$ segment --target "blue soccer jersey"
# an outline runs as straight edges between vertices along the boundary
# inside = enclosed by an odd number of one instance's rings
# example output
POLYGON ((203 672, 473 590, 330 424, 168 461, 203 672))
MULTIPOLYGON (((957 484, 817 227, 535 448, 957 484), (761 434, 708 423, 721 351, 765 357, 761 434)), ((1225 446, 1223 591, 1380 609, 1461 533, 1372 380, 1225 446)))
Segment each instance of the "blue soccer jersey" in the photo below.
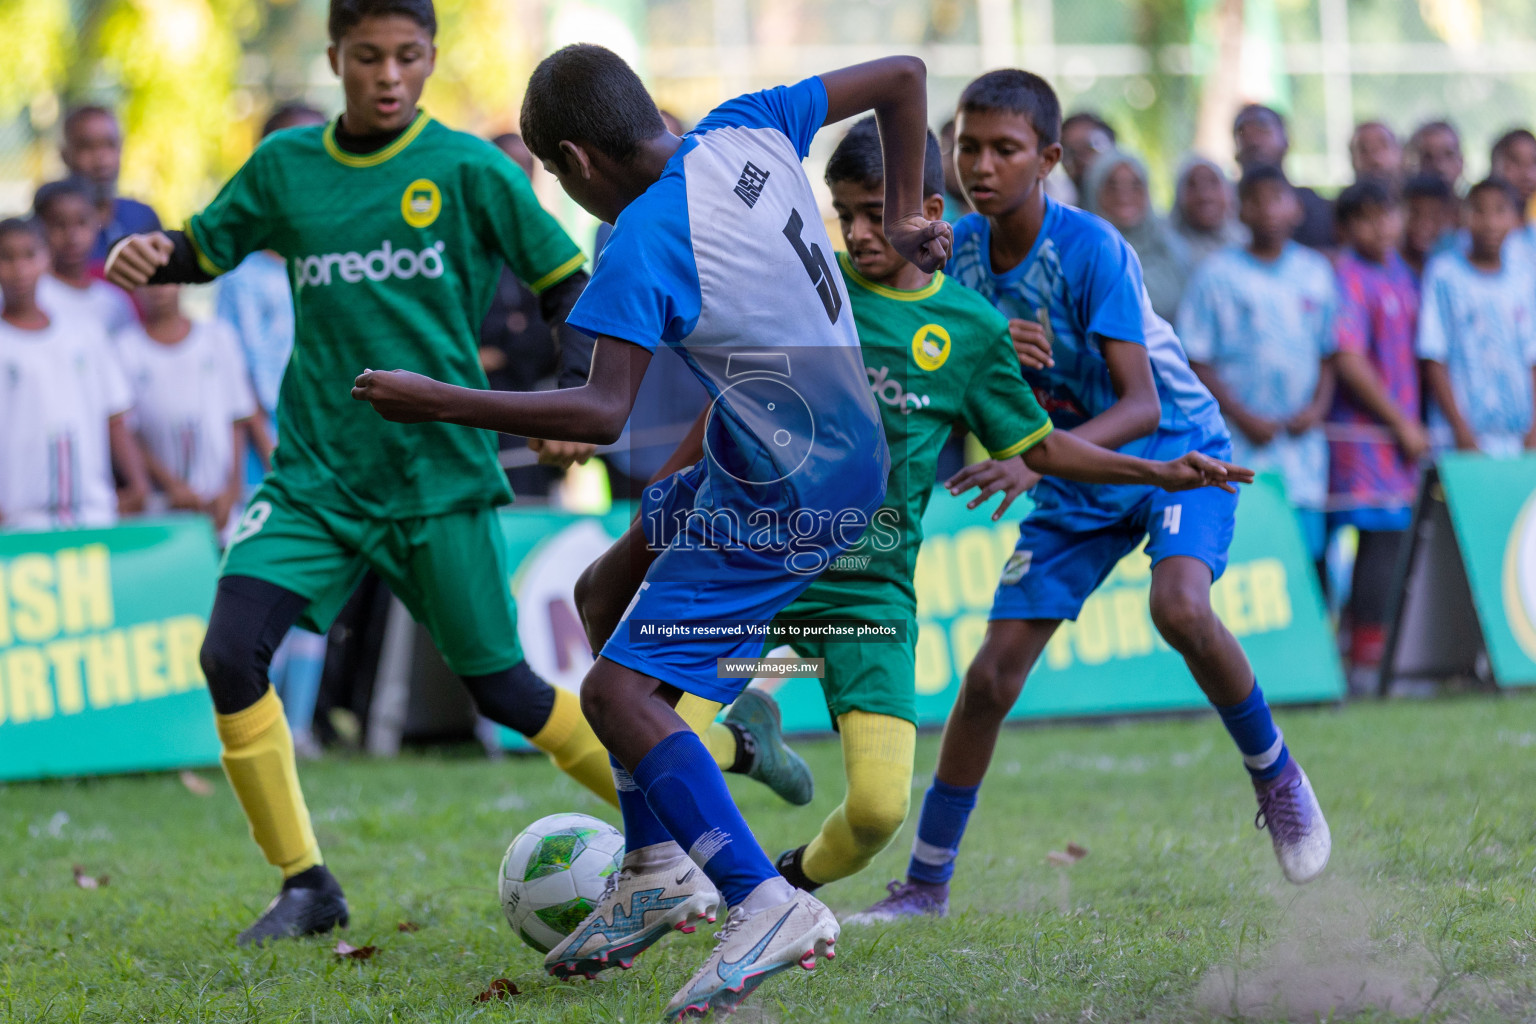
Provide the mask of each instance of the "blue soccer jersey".
MULTIPOLYGON (((1461 252, 1449 252, 1431 258, 1424 272, 1416 351, 1419 358, 1445 364, 1457 405, 1485 452, 1503 456, 1518 454, 1533 423, 1532 367, 1536 365, 1536 278, 1527 264, 1508 258, 1511 248, 1506 241, 1504 265, 1494 273, 1474 267, 1461 252)), ((1448 422, 1438 406, 1430 404, 1429 421, 1437 443, 1446 448, 1453 442, 1448 422)))
MULTIPOLYGON (((995 274, 990 259, 990 223, 979 214, 968 215, 955 225, 954 253, 947 272, 986 297, 1008 317, 1043 323, 1051 339, 1054 367, 1023 372, 1057 427, 1071 429, 1104 412, 1118 400, 1100 342, 1107 338, 1146 346, 1161 404, 1161 418, 1157 430, 1120 448, 1124 453, 1154 459, 1171 459, 1191 450, 1225 451, 1230 441, 1216 402, 1195 376, 1171 327, 1153 312, 1145 292, 1139 259, 1118 232, 1101 218, 1047 198, 1043 224, 1031 251, 1015 268, 995 274)), ((1149 487, 1086 485, 1047 477, 1031 492, 1037 507, 1031 518, 1071 527, 1095 528, 1126 519, 1149 498, 1149 487)))
POLYGON ((882 501, 890 459, 834 252, 801 163, 826 115, 828 97, 819 78, 739 97, 712 111, 687 135, 655 184, 623 211, 568 322, 589 335, 607 335, 654 350, 659 343, 674 347, 708 391, 712 402, 700 464, 644 491, 641 518, 650 546, 663 549, 604 656, 710 699, 730 701, 746 680, 716 680, 715 658, 756 656, 762 637, 712 644, 647 639, 639 625, 707 620, 768 623, 840 553, 861 542, 870 517, 882 501))

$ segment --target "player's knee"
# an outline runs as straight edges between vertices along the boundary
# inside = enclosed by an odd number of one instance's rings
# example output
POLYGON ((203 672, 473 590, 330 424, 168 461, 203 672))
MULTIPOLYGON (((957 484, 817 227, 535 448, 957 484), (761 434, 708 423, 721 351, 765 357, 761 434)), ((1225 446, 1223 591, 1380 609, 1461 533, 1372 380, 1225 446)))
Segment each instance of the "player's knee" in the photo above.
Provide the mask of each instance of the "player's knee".
POLYGON ((525 736, 532 736, 539 732, 548 721, 554 705, 555 694, 552 686, 535 672, 524 660, 509 668, 495 673, 476 676, 461 676, 480 714, 525 736))
POLYGON ((1182 653, 1197 652, 1206 648, 1214 641, 1219 624, 1210 603, 1208 590, 1179 587, 1164 589, 1153 594, 1150 609, 1153 622, 1161 635, 1176 650, 1182 653))
POLYGON ((904 824, 910 809, 910 778, 898 785, 868 786, 858 790, 851 788, 845 808, 846 821, 855 841, 865 852, 872 854, 884 849, 894 838, 904 824))
POLYGON ((268 686, 266 674, 269 659, 260 659, 255 639, 243 631, 231 628, 216 618, 210 624, 199 653, 199 663, 207 683, 216 711, 221 714, 233 714, 254 704, 265 692, 268 686))
POLYGON ((584 623, 587 621, 588 611, 594 605, 597 595, 597 591, 594 568, 595 563, 586 567, 577 578, 574 588, 573 596, 576 607, 584 623))
POLYGON ((1005 665, 998 660, 981 654, 967 668, 959 699, 964 713, 972 716, 1001 719, 1011 710, 1023 687, 1024 673, 1005 665))

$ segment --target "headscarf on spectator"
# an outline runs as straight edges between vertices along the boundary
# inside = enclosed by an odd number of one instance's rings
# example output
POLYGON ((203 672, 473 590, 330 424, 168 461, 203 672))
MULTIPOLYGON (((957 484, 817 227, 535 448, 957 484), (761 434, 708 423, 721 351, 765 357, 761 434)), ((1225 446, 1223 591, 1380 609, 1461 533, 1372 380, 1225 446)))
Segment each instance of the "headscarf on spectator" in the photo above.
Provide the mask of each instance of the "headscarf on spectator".
POLYGON ((1170 322, 1176 318, 1179 302, 1192 267, 1188 246, 1166 221, 1153 211, 1148 187, 1149 181, 1145 165, 1137 158, 1118 149, 1101 155, 1093 164, 1085 181, 1082 198, 1084 209, 1104 217, 1101 201, 1101 192, 1112 174, 1120 167, 1129 167, 1139 178, 1148 198, 1138 221, 1114 224, 1138 255, 1142 266, 1145 284, 1154 312, 1170 322))
POLYGON ((1189 250, 1193 266, 1197 266, 1213 252, 1230 245, 1247 245, 1250 234, 1237 218, 1237 202, 1234 189, 1228 177, 1216 162, 1193 153, 1182 164, 1177 178, 1174 203, 1168 222, 1185 242, 1189 250), (1205 168, 1211 171, 1221 183, 1227 199, 1227 210, 1221 225, 1213 230, 1204 229, 1189 222, 1186 217, 1184 205, 1186 188, 1191 175, 1197 168, 1205 168))

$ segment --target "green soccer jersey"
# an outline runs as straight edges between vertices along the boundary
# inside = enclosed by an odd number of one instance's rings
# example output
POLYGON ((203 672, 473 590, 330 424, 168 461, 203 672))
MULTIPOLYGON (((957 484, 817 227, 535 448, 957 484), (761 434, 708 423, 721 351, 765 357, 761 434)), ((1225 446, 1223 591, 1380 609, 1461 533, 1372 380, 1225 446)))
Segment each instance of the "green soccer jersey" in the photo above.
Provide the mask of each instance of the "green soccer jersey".
POLYGON ((891 466, 884 503, 859 546, 837 559, 800 599, 809 604, 890 603, 893 586, 904 600, 913 600, 913 577, 922 536, 921 520, 936 482, 938 454, 956 425, 969 428, 994 458, 1016 457, 1042 440, 1053 426, 1024 379, 1009 337, 1007 319, 979 295, 939 272, 923 290, 904 291, 882 286, 861 276, 841 252, 839 258, 871 387, 877 399, 890 452, 891 466))
POLYGON ((523 171, 495 147, 469 134, 453 131, 419 111, 409 128, 389 146, 370 154, 348 154, 335 143, 335 124, 289 129, 268 137, 207 208, 190 219, 187 230, 203 270, 216 275, 233 268, 252 252, 270 248, 285 258, 294 296, 296 341, 281 385, 274 472, 297 500, 366 518, 408 518, 505 503, 512 497, 497 461, 494 433, 445 424, 394 424, 349 396, 353 380, 363 369, 407 369, 465 387, 488 387, 478 359, 478 335, 504 263, 536 293, 577 272, 585 258, 555 220, 541 208, 523 171))

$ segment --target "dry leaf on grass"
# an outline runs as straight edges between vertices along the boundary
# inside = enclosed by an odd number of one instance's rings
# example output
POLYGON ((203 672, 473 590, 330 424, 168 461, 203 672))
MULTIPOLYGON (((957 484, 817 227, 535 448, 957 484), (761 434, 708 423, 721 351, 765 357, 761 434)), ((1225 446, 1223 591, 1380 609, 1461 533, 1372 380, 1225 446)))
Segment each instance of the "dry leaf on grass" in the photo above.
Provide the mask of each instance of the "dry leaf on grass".
POLYGON ((496 999, 505 999, 519 994, 519 990, 515 984, 504 978, 498 978, 493 981, 487 989, 475 997, 475 1002, 486 1002, 496 999))
POLYGON ((104 875, 97 877, 86 874, 85 869, 79 865, 74 865, 72 870, 75 883, 79 888, 92 890, 108 886, 111 876, 104 875))
POLYGON ((371 945, 360 947, 355 947, 343 940, 339 940, 333 952, 339 958, 363 961, 371 959, 378 951, 378 947, 371 945))
POLYGON ((214 785, 193 771, 185 770, 179 773, 179 778, 184 787, 193 794, 202 797, 211 796, 214 792, 214 785))
POLYGON ((1059 866, 1069 866, 1081 860, 1087 856, 1089 851, 1075 842, 1067 845, 1065 852, 1059 851, 1050 851, 1047 855, 1048 863, 1059 866))
POLYGON ((400 921, 397 926, 397 931, 403 933, 413 933, 420 930, 420 926, 414 922, 408 921, 400 921))

